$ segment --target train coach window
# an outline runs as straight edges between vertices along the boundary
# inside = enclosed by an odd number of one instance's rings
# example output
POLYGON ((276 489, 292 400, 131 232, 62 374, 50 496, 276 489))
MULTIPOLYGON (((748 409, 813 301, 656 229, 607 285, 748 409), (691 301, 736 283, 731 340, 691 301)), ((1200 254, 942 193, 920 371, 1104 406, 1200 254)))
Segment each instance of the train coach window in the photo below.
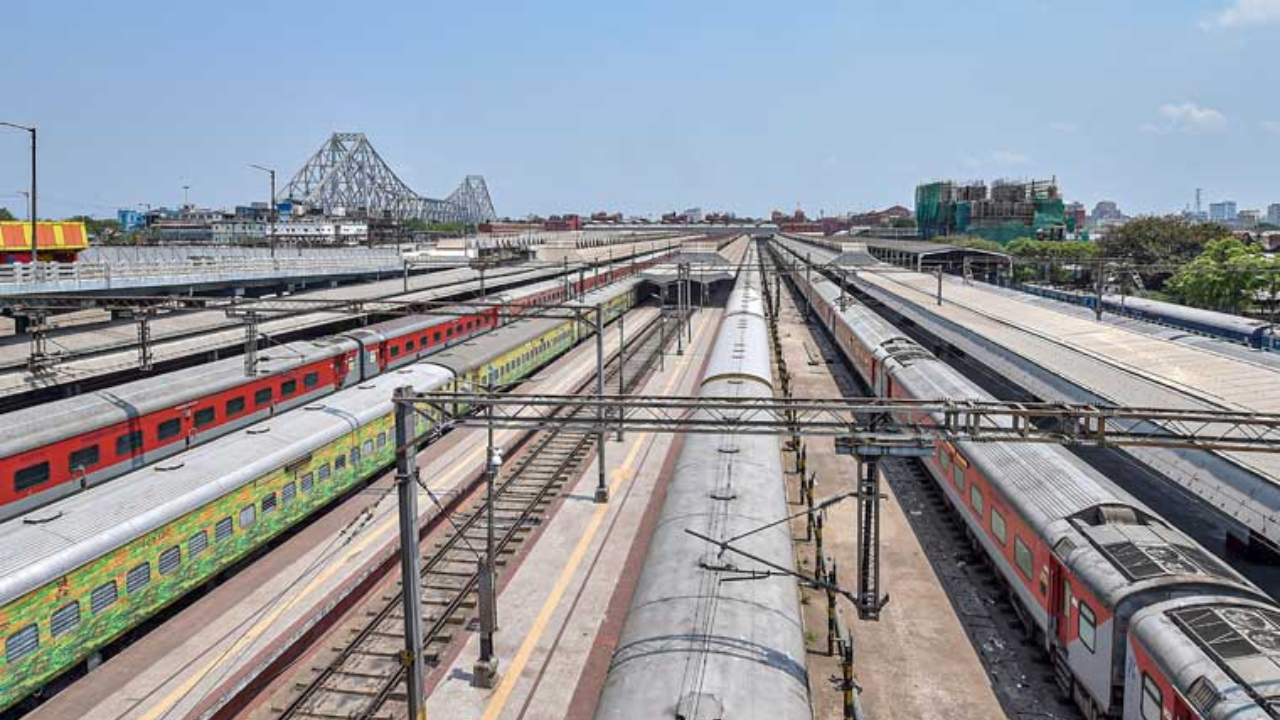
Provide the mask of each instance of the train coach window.
POLYGON ((79 625, 81 617, 79 601, 74 601, 54 611, 51 617, 50 629, 52 635, 56 637, 69 632, 79 625))
POLYGON ((281 397, 287 397, 295 393, 297 388, 297 381, 291 379, 281 384, 281 397))
POLYGON ((157 438, 162 441, 170 438, 179 435, 181 431, 181 419, 177 418, 173 418, 162 422, 157 426, 157 438))
POLYGON ((261 502, 262 508, 262 513, 264 516, 274 512, 277 508, 277 497, 274 492, 265 496, 261 502))
POLYGON ((980 488, 976 483, 970 487, 970 503, 975 513, 981 518, 984 513, 984 499, 980 488))
POLYGON ((416 348, 415 342, 412 338, 405 343, 405 347, 406 351, 412 351, 416 348))
POLYGON ((953 482, 957 488, 963 490, 965 485, 965 479, 964 468, 958 464, 954 466, 953 477, 953 482))
POLYGON ((147 586, 150 581, 150 568, 149 563, 142 563, 129 570, 126 576, 126 592, 131 593, 139 591, 147 586))
POLYGON ((1147 673, 1142 674, 1142 695, 1140 703, 1140 713, 1142 720, 1161 720, 1163 707, 1163 694, 1161 689, 1147 673))
POLYGON ((181 552, 179 546, 172 546, 161 553, 158 560, 158 570, 161 575, 165 575, 170 574, 179 568, 181 561, 181 552))
POLYGON ((188 558, 194 558, 206 550, 209 544, 207 532, 204 530, 200 530, 189 538, 187 542, 188 554, 188 558))
POLYGON ((6 658, 8 663, 15 663, 29 656, 39 649, 39 633, 36 625, 31 624, 6 638, 6 658))
POLYGON ((255 406, 259 406, 270 403, 273 398, 273 392, 272 388, 264 388, 255 392, 254 397, 255 406))
POLYGON ((319 374, 316 372, 310 372, 305 375, 303 379, 304 388, 313 388, 319 384, 319 374))
POLYGON ((242 508, 239 514, 239 521, 241 529, 247 529, 252 527, 256 521, 256 507, 253 505, 249 505, 242 508))
POLYGON ((1027 579, 1033 578, 1033 560, 1031 551, 1021 538, 1015 536, 1015 558, 1018 568, 1027 579))
POLYGON ((227 401, 224 408, 225 414, 229 417, 240 413, 244 411, 246 406, 245 398, 241 397, 236 397, 227 401))
POLYGON ((141 431, 133 431, 135 432, 126 433, 118 437, 116 441, 116 454, 122 456, 131 455, 141 450, 143 446, 141 431))
POLYGON ((287 506, 295 500, 297 491, 295 483, 287 483, 282 490, 281 497, 282 504, 287 506))
POLYGON ((1081 642, 1090 652, 1094 652, 1096 641, 1096 617, 1088 604, 1081 600, 1078 604, 1078 635, 1081 642))
POLYGON ((300 481, 300 488, 302 492, 310 492, 314 483, 314 474, 308 473, 303 475, 300 481))
POLYGON ((230 537, 234 531, 232 519, 229 517, 224 517, 215 524, 214 533, 214 538, 215 542, 220 542, 230 537))
POLYGON ((197 411, 194 416, 194 423, 196 427, 202 427, 213 423, 216 419, 216 412, 214 408, 203 408, 197 411))
POLYGON ((99 462, 100 456, 98 445, 93 445, 72 452, 69 459, 69 469, 72 473, 87 469, 95 465, 99 462))
POLYGON ((90 594, 90 608, 92 613, 96 615, 104 611, 112 605, 118 598, 118 591, 116 582, 111 580, 95 588, 90 594))
POLYGON ((374 443, 372 440, 368 440, 363 443, 363 455, 369 456, 373 454, 374 450, 374 443))
POLYGON ((951 461, 949 453, 943 448, 939 449, 938 461, 939 465, 944 472, 950 471, 951 466, 951 461))
POLYGON ((398 357, 401 353, 400 347, 392 346, 390 348, 390 356, 393 358, 398 357))
POLYGON ((358 447, 354 447, 350 452, 349 456, 351 465, 356 466, 360 462, 361 458, 361 449, 358 447))
POLYGON ((321 481, 328 479, 331 475, 330 465, 326 463, 319 468, 318 472, 318 476, 321 481))
POLYGON ((380 432, 377 436, 377 447, 380 449, 384 447, 387 441, 387 437, 385 432, 380 432))
POLYGON ((1007 531, 1006 522, 1004 517, 997 508, 993 507, 991 513, 991 528, 994 535, 1003 547, 1006 542, 1007 536, 1007 531))
POLYGON ((14 477, 14 487, 15 491, 23 491, 40 485, 46 482, 50 479, 50 466, 48 461, 40 463, 23 468, 15 472, 14 477))

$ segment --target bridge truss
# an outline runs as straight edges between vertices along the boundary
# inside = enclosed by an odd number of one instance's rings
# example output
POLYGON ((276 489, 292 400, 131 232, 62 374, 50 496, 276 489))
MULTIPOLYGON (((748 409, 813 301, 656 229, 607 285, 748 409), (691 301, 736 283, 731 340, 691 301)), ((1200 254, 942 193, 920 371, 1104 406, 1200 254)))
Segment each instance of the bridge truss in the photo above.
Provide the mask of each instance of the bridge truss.
POLYGON ((429 221, 477 223, 497 219, 484 177, 470 174, 444 201, 420 196, 405 184, 390 168, 363 133, 334 133, 302 167, 284 189, 284 196, 298 203, 321 208, 328 214, 342 209, 349 210, 361 209, 373 216, 384 216, 399 220, 418 219, 429 221))

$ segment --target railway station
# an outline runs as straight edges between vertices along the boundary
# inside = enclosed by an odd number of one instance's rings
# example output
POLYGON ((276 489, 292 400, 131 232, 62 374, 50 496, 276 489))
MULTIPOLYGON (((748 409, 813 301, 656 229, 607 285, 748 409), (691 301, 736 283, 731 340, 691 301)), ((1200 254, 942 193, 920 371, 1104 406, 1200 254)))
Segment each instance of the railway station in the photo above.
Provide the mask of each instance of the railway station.
POLYGON ((124 298, 25 296, 4 301, 17 312, 106 313, 100 324, 75 322, 49 334, 91 349, 46 360, 64 372, 115 356, 130 370, 67 386, 53 399, 14 392, 0 467, 6 478, 0 532, 11 551, 0 566, 7 638, 5 693, 12 717, 109 719, 422 717, 527 718, 733 717, 735 707, 774 717, 918 718, 944 705, 962 717, 1105 717, 1157 687, 1180 699, 1195 695, 1159 653, 1202 652, 1192 684, 1212 684, 1222 707, 1243 708, 1265 689, 1240 675, 1205 633, 1233 632, 1263 659, 1274 589, 1270 459, 1280 438, 1266 395, 1189 382, 1187 371, 1267 374, 1279 367, 1246 344, 1176 334, 1169 326, 980 281, 949 256, 918 255, 904 266, 882 261, 862 242, 780 232, 637 236, 599 257, 446 268, 341 288, 239 299, 128 296, 129 312, 154 311, 150 367, 137 364, 138 337, 123 330, 108 350, 124 298), (1115 666, 1123 648, 1143 659, 1139 671, 1115 666), (162 362, 185 354, 201 356, 173 370, 162 362), (999 370, 1000 384, 973 370, 999 370))
POLYGON ((1280 720, 1280 197, 1274 185, 1280 99, 1246 80, 1279 63, 1280 0, 1192 0, 1149 8, 1051 3, 824 3, 780 10, 776 3, 386 3, 328 8, 293 0, 251 6, 20 3, 5 15, 4 109, 0 111, 0 720, 1280 720))

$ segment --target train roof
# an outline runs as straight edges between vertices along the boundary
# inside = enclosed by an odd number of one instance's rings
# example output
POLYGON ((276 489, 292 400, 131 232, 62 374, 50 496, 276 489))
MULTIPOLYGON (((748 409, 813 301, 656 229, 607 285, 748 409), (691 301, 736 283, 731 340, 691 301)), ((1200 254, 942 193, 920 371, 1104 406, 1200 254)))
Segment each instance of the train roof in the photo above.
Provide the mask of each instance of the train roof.
POLYGON ((502 349, 518 347, 524 343, 533 340, 557 327, 573 321, 565 318, 545 318, 531 317, 518 320, 486 333, 456 344, 443 351, 430 356, 429 362, 444 367, 459 376, 464 375, 483 366, 494 358, 495 353, 502 349))
POLYGON ((276 469, 390 411, 393 389, 407 384, 424 391, 450 379, 439 367, 421 363, 389 372, 374 379, 179 454, 109 482, 78 493, 0 525, 0 545, 6 549, 0 556, 0 604, 6 603, 49 582, 276 469))
POLYGON ((621 296, 633 290, 644 281, 635 277, 629 277, 589 291, 585 293, 578 298, 567 303, 571 305, 581 305, 585 307, 594 307, 598 304, 602 304, 621 296))
POLYGON ((1272 325, 1267 321, 1204 309, 1188 307, 1183 305, 1145 298, 1109 294, 1104 296, 1104 301, 1147 313, 1158 313, 1167 317, 1198 324, 1217 327, 1247 336, 1259 330, 1266 329, 1272 325))
POLYGON ((1164 602, 1145 609, 1135 615, 1132 626, 1133 633, 1199 715, 1210 720, 1239 720, 1280 719, 1280 609, 1273 604, 1223 597, 1191 597, 1164 602))
MULTIPOLYGON (((243 357, 233 357, 130 382, 111 388, 45 403, 0 415, 0 457, 6 457, 152 412, 180 405, 246 383, 243 357)), ((257 370, 261 376, 278 374, 327 357, 334 357, 355 346, 339 339, 323 338, 315 340, 298 341, 272 347, 259 352, 257 370)))
MULTIPOLYGON (((555 328, 574 321, 563 316, 564 311, 560 309, 558 317, 524 316, 489 332, 469 339, 431 356, 430 362, 449 369, 458 375, 463 375, 481 367, 490 361, 498 350, 513 348, 538 338, 555 328)), ((577 300, 566 304, 590 307, 607 302, 633 289, 640 281, 632 278, 614 283, 605 288, 590 291, 577 300)), ((591 322, 591 315, 584 314, 584 322, 591 322)))

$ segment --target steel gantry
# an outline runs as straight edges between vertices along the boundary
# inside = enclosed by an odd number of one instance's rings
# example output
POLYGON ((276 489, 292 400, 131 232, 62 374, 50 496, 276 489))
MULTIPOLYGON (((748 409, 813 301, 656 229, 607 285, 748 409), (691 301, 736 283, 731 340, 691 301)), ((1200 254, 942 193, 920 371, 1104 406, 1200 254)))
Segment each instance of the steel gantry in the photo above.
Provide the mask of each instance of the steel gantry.
MULTIPOLYGON (((623 429, 650 433, 755 434, 793 438, 799 436, 834 436, 838 453, 856 456, 859 463, 856 490, 823 501, 822 507, 850 497, 859 501, 859 525, 877 517, 880 495, 876 467, 877 458, 888 456, 929 456, 939 442, 1012 442, 1104 447, 1161 447, 1224 451, 1280 453, 1280 414, 1118 407, 1062 403, 1026 403, 1003 401, 885 399, 881 398, 758 398, 730 399, 693 396, 604 395, 598 386, 596 395, 518 394, 468 390, 419 392, 403 386, 394 395, 397 438, 413 437, 401 428, 417 421, 426 421, 439 431, 460 427, 530 431, 552 429, 580 433, 601 433, 623 429)), ((788 572, 809 586, 847 597, 864 617, 875 619, 888 597, 880 595, 878 534, 873 542, 859 542, 857 591, 840 590, 823 577, 811 577, 762 562, 762 573, 788 572)), ((404 488, 417 473, 412 443, 408 452, 397 450, 397 473, 404 488)), ((735 539, 719 540, 690 532, 725 552, 759 560, 734 545, 735 539)), ((406 656, 421 654, 421 641, 410 624, 406 629, 406 656)), ((403 548, 416 548, 416 534, 402 536, 403 548)), ((603 445, 598 461, 603 472, 603 445)))

